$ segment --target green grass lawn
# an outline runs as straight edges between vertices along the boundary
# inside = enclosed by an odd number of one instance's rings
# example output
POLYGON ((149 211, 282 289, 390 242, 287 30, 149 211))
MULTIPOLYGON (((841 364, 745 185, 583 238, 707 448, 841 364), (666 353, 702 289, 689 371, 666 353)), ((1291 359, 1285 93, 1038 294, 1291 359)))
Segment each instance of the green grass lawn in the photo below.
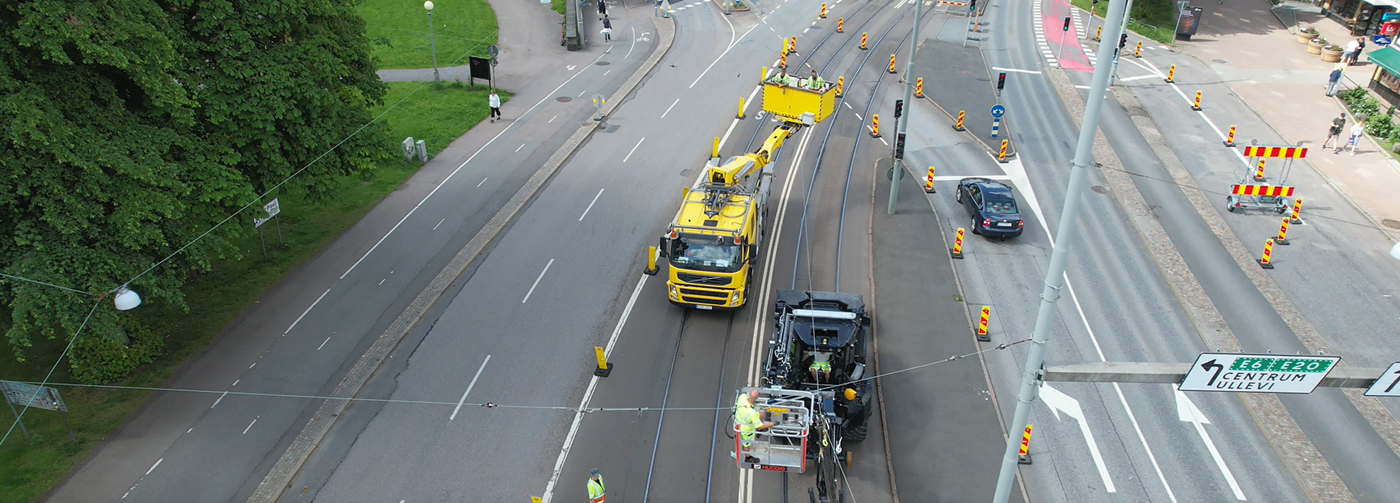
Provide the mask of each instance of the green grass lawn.
POLYGON ((551 0, 551 9, 556 12, 562 15, 566 12, 565 0, 551 0))
MULTIPOLYGON (((186 359, 203 349, 228 324, 288 272, 316 254, 417 170, 419 162, 406 162, 396 155, 365 176, 346 176, 339 179, 340 190, 330 203, 317 204, 307 201, 304 192, 293 188, 274 195, 282 208, 280 224, 285 246, 279 246, 273 221, 263 225, 270 258, 264 259, 255 232, 235 242, 243 249, 243 259, 215 262, 213 270, 190 282, 185 289, 189 312, 151 301, 133 312, 143 324, 166 336, 164 349, 157 359, 117 385, 160 387, 186 359)), ((72 444, 57 413, 32 409, 23 417, 32 437, 26 441, 17 428, 0 448, 0 503, 34 502, 88 454, 89 450, 116 428, 148 398, 145 391, 59 387, 70 410, 67 418, 79 441, 72 444)), ((397 153, 398 142, 406 135, 425 140, 433 154, 488 116, 487 92, 482 86, 472 90, 461 84, 392 83, 382 110, 404 99, 383 117, 391 130, 383 142, 385 149, 397 153)), ((40 381, 61 352, 65 341, 36 339, 24 363, 0 356, 0 374, 11 380, 40 381)), ((60 365, 51 382, 70 382, 67 365, 60 365)))
MULTIPOLYGON (((1134 0, 1128 26, 1128 30, 1163 44, 1170 45, 1174 43, 1176 21, 1174 13, 1174 2, 1167 0, 1134 0)), ((1097 19, 1094 25, 1095 29, 1102 24, 1107 9, 1108 1, 1102 0, 1097 3, 1094 13, 1097 19)), ((1072 0, 1073 5, 1087 11, 1091 6, 1091 0, 1072 0)), ((1130 45, 1127 49, 1131 50, 1134 46, 1130 45)))
MULTIPOLYGON (((365 19, 368 38, 372 41, 378 68, 429 68, 433 66, 427 13, 421 0, 362 0, 356 11, 365 19)), ((443 0, 435 2, 432 18, 438 65, 442 67, 467 64, 467 56, 486 56, 486 48, 497 41, 497 28, 495 14, 485 0, 443 0)))

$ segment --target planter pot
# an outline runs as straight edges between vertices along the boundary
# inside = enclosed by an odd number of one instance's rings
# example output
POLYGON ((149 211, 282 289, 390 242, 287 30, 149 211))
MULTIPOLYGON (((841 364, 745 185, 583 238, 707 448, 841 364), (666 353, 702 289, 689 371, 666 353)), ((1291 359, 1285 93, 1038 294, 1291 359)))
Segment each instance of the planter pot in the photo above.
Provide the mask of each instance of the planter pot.
POLYGON ((1344 48, 1333 45, 1329 45, 1322 48, 1320 52, 1320 61, 1332 63, 1340 62, 1343 51, 1344 48))
POLYGON ((1316 38, 1309 41, 1308 45, 1307 50, 1310 54, 1321 54, 1322 49, 1324 45, 1324 41, 1316 38))
POLYGON ((1316 31, 1307 32, 1309 31, 1303 31, 1298 33, 1296 37, 1296 41, 1301 44, 1308 44, 1310 40, 1314 39, 1319 35, 1316 31))

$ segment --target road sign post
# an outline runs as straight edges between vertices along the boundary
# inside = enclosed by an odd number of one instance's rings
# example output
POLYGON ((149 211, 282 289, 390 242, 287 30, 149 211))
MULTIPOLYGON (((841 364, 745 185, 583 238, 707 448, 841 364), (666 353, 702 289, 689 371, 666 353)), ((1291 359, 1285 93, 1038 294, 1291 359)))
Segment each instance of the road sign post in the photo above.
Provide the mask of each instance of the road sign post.
POLYGON ((1179 387, 1183 391, 1219 391, 1234 392, 1304 394, 1311 393, 1341 358, 1336 356, 1325 356, 1218 353, 1202 353, 1192 366, 1179 387))
POLYGON ((1393 397, 1400 396, 1400 362, 1391 364, 1386 370, 1365 393, 1366 396, 1381 397, 1393 397))

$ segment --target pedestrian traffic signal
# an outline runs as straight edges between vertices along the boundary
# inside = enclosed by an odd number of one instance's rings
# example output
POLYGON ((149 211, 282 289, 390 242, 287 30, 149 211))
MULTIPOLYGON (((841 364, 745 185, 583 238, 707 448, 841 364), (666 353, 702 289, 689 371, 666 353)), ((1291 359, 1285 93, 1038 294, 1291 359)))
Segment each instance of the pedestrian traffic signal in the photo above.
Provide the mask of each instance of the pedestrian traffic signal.
POLYGON ((1006 76, 1006 72, 1000 72, 998 78, 996 88, 998 92, 1002 91, 1004 89, 1006 76))
POLYGON ((969 0, 969 12, 975 12, 977 3, 976 0, 969 0))
POLYGON ((1067 32, 1069 30, 1071 23, 1071 17, 1065 17, 1064 20, 1062 30, 1063 31, 1067 32))
POLYGON ((1125 33, 1120 36, 1120 41, 1118 47, 1119 49, 1123 49, 1126 45, 1127 43, 1128 37, 1126 33, 1125 33))
POLYGON ((897 99, 895 103, 894 116, 895 118, 899 118, 902 114, 903 104, 904 104, 902 99, 897 99))
POLYGON ((902 159, 904 155, 905 143, 905 133, 898 133, 895 146, 895 159, 902 159))

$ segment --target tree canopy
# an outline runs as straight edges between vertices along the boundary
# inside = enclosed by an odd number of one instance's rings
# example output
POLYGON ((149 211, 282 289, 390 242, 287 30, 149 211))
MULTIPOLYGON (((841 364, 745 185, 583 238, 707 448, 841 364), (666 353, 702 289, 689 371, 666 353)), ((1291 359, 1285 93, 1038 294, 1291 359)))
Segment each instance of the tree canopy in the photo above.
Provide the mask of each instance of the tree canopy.
MULTIPOLYGON (((382 135, 360 134, 340 143, 370 120, 367 108, 379 102, 386 91, 375 74, 365 30, 352 2, 319 0, 77 0, 12 0, 0 3, 0 229, 0 271, 91 292, 104 293, 153 266, 297 170, 316 161, 296 182, 326 197, 333 176, 369 169, 382 135)), ((117 379, 153 356, 161 341, 105 302, 95 309, 71 355, 72 375, 87 382, 117 379)), ((0 282, 0 296, 9 308, 10 328, 5 336, 20 359, 35 337, 68 338, 85 322, 95 298, 13 280, 0 282)), ((183 303, 180 287, 193 271, 207 270, 213 260, 238 254, 229 242, 253 215, 238 215, 237 224, 226 225, 136 280, 131 286, 147 299, 183 303)))

